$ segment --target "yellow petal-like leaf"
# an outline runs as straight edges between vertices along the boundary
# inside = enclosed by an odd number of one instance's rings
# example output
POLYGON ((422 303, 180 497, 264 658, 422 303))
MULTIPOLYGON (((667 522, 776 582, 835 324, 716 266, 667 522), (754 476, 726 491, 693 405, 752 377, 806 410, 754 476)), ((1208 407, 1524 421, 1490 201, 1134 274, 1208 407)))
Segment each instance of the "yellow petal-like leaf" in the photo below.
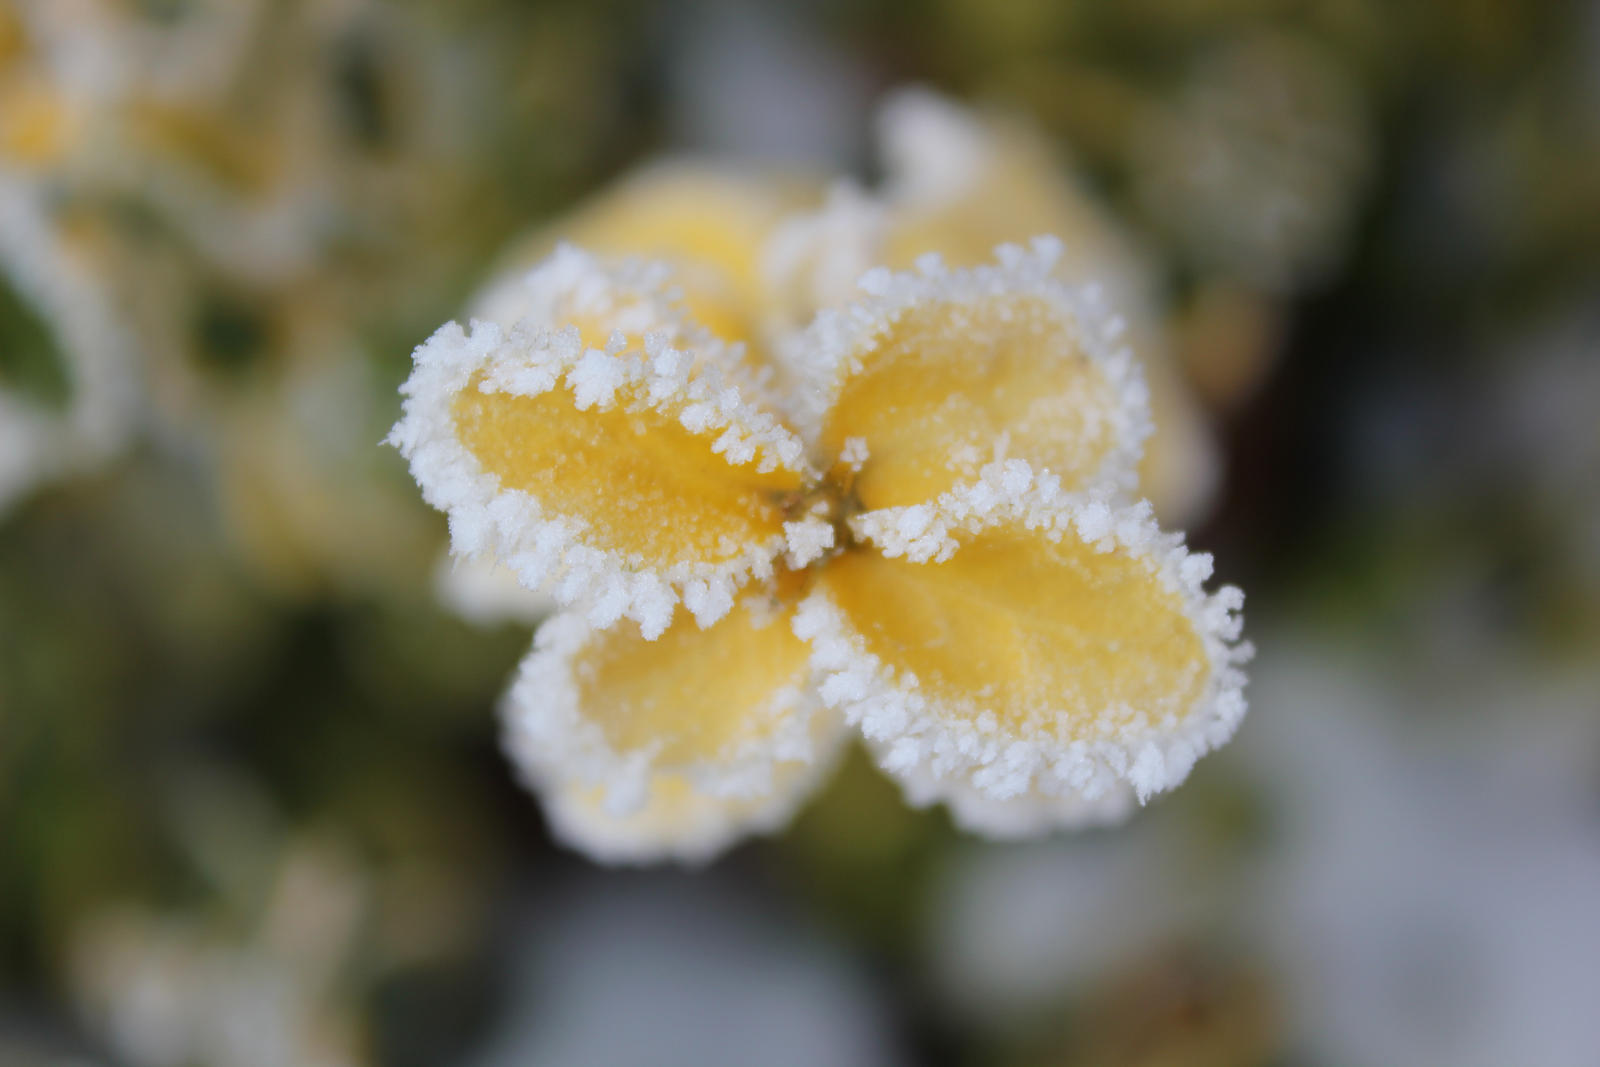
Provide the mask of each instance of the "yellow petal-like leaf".
POLYGON ((721 796, 704 793, 682 774, 659 773, 650 776, 644 799, 635 808, 618 810, 609 803, 606 787, 553 781, 537 786, 552 832, 561 841, 600 862, 614 864, 645 864, 668 859, 687 864, 705 863, 746 838, 780 831, 818 784, 831 762, 812 764, 786 763, 775 769, 771 790, 760 796, 721 796))
POLYGON ((883 242, 883 263, 897 270, 911 266, 922 254, 937 253, 953 266, 973 266, 988 260, 996 244, 1025 242, 1043 233, 1058 237, 1067 248, 1059 269, 1070 281, 1093 277, 1121 291, 1141 285, 1134 255, 1109 222, 1107 215, 1075 181, 1057 150, 1025 122, 1009 116, 979 114, 924 90, 909 90, 890 97, 879 116, 879 133, 886 170, 884 195, 892 210, 883 242))
POLYGON ((925 91, 909 90, 892 96, 879 117, 886 165, 886 224, 878 241, 880 261, 893 269, 907 269, 921 256, 932 253, 956 268, 986 262, 998 244, 1026 242, 1043 233, 1060 238, 1064 249, 1054 273, 1068 284, 1102 284, 1110 306, 1127 320, 1127 343, 1143 369, 1150 388, 1154 432, 1146 442, 1139 472, 1140 495, 1151 499, 1162 521, 1186 526, 1202 516, 1216 486, 1215 447, 1206 419, 1166 344, 1149 270, 1103 208, 1075 181, 1069 165, 1039 132, 1015 117, 979 114, 925 91))
MULTIPOLYGON (((1160 534, 1145 507, 1120 508, 1061 490, 1058 483, 1015 461, 967 492, 941 497, 940 514, 919 538, 943 545, 938 552, 915 552, 916 539, 895 539, 889 527, 877 531, 893 557, 879 554, 873 541, 832 561, 802 610, 796 629, 814 642, 824 698, 862 728, 886 769, 914 785, 924 798, 948 799, 970 789, 990 803, 1058 798, 1056 824, 1082 822, 1089 803, 1130 786, 1142 797, 1178 784, 1201 754, 1228 738, 1243 713, 1237 590, 1204 593, 1210 557, 1187 555, 1176 537, 1160 534)), ((1043 828, 1040 819, 1018 817, 1016 831, 1043 828)), ((979 815, 1002 822, 992 805, 979 815)))
POLYGON ((508 748, 526 780, 543 796, 554 827, 568 841, 602 860, 703 859, 743 835, 779 827, 829 766, 841 742, 841 719, 818 704, 809 685, 809 649, 791 632, 791 611, 762 597, 747 597, 731 614, 706 630, 683 618, 652 642, 628 621, 608 631, 595 631, 575 616, 558 616, 544 626, 504 705, 508 748))
POLYGON ((1116 344, 1117 322, 1106 318, 1091 291, 1071 289, 1050 276, 1058 248, 1042 240, 1032 252, 1003 248, 1001 264, 951 272, 929 263, 921 274, 870 275, 864 284, 870 295, 857 303, 821 314, 810 332, 810 352, 824 385, 818 395, 833 402, 820 417, 822 454, 838 458, 855 440, 864 451, 853 486, 861 505, 870 509, 919 504, 974 478, 987 463, 1014 456, 1056 474, 1074 489, 1130 488, 1149 420, 1147 391, 1127 352, 1116 344))
POLYGON ((771 562, 783 547, 784 504, 806 479, 803 445, 774 416, 755 405, 718 373, 722 362, 673 345, 679 321, 648 289, 661 278, 648 271, 636 282, 566 248, 530 279, 549 329, 526 317, 509 335, 493 324, 476 323, 470 335, 452 324, 418 349, 403 419, 390 438, 407 456, 427 499, 450 516, 453 550, 459 555, 493 554, 531 588, 548 587, 562 604, 583 604, 592 622, 604 626, 624 615, 638 620, 652 637, 665 628, 679 599, 706 625, 730 609, 736 588, 749 576, 770 574, 771 562))
MULTIPOLYGON (((766 241, 785 215, 814 201, 818 194, 812 182, 686 163, 656 165, 632 175, 590 200, 569 216, 531 236, 508 257, 513 271, 546 257, 561 240, 603 255, 642 257, 671 263, 685 302, 694 318, 722 340, 758 343, 763 319, 774 297, 761 265, 766 241)), ((505 287, 495 287, 480 303, 477 315, 498 320, 516 297, 505 287)))

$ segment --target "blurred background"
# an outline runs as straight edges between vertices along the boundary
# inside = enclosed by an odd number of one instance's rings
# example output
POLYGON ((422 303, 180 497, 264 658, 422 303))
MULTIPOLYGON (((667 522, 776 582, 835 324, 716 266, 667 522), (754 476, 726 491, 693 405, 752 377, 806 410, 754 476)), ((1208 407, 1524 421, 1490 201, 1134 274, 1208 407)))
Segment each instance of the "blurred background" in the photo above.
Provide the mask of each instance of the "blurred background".
POLYGON ((757 5, 726 0, 0 0, 0 1064, 257 1067, 705 1064, 1423 1065, 1600 1064, 1600 181, 1600 5, 1591 2, 1324 0, 874 0, 757 5), (878 179, 873 110, 887 92, 912 83, 1018 119, 1138 258, 1158 329, 1212 442, 1180 525, 1248 595, 1252 711, 1235 741, 1121 828, 1011 845, 957 835, 942 811, 912 811, 858 752, 790 828, 696 871, 607 871, 557 847, 500 753, 494 707, 533 625, 441 595, 436 569, 446 530, 383 439, 414 347, 496 273, 508 248, 633 167, 670 153, 878 179))

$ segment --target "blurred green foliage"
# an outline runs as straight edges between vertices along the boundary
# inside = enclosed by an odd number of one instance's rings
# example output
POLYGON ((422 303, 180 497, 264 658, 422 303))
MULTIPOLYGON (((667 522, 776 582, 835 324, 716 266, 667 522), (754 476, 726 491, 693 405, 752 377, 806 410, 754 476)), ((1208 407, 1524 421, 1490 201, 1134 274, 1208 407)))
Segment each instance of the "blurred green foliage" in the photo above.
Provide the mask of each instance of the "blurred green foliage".
MULTIPOLYGON (((367 933, 351 951, 348 1000, 375 1063, 440 1063, 463 1053, 497 1020, 505 923, 528 888, 595 877, 552 844, 498 752, 493 702, 531 636, 522 627, 472 628, 435 604, 431 567, 445 531, 377 440, 394 416, 411 347, 458 310, 509 241, 632 163, 671 148, 669 27, 719 17, 716 5, 394 1, 310 65, 290 45, 262 43, 263 84, 309 95, 338 115, 355 179, 331 179, 312 257, 289 276, 231 270, 139 189, 106 198, 130 251, 119 263, 134 321, 161 320, 151 423, 133 450, 88 475, 35 492, 0 518, 0 1002, 45 1000, 89 1046, 108 1040, 79 1015, 70 959, 86 922, 128 904, 245 937, 288 844, 312 832, 336 838, 372 887, 367 933), (331 482, 309 519, 275 503, 250 465, 309 437, 295 420, 294 374, 347 361, 358 368, 357 450, 306 464, 331 482), (408 140, 410 125, 442 114, 446 137, 408 140), (430 97, 429 67, 455 95, 430 97), (357 509, 355 485, 382 502, 357 509)), ((1501 396, 1544 366, 1528 340, 1553 321, 1579 323, 1569 347, 1593 353, 1600 257, 1600 36, 1593 11, 1576 2, 1386 3, 1375 0, 1136 0, 1115 4, 1042 0, 876 0, 806 7, 807 24, 881 88, 912 80, 1014 107, 1042 121, 1162 268, 1178 331, 1210 285, 1240 285, 1281 323, 1261 386, 1224 414, 1229 472, 1219 516, 1193 539, 1219 555, 1221 574, 1250 588, 1260 626, 1307 617, 1371 642, 1379 657, 1451 664, 1489 646, 1541 661, 1582 661, 1600 639, 1600 569, 1584 530, 1600 529, 1594 468, 1550 483, 1529 472, 1595 445, 1593 424, 1543 438, 1494 421, 1501 396), (1308 54, 1337 81, 1359 160, 1307 208, 1328 213, 1312 249, 1294 249, 1271 285, 1207 256, 1183 227, 1198 209, 1249 213, 1215 194, 1156 206, 1145 188, 1150 130, 1186 129, 1185 92, 1212 101, 1207 60, 1262 42, 1293 83, 1308 54)), ((942 813, 912 811, 859 752, 781 838, 747 846, 708 875, 793 904, 870 962, 908 1048, 929 1062, 1108 1065, 1291 1063, 1280 995, 1262 965, 1222 944, 1173 945, 1085 989, 1061 990, 1051 1019, 1008 1031, 951 1012, 919 973, 936 872, 962 847, 942 813)), ((1172 820, 1197 869, 1243 867, 1278 829, 1273 798, 1225 758, 1198 773, 1172 820)), ((0 385, 62 410, 74 391, 48 322, 0 281, 0 385)), ((1277 125, 1240 122, 1219 152, 1269 152, 1277 125)), ((145 4, 155 22, 183 20, 187 4, 145 4)))

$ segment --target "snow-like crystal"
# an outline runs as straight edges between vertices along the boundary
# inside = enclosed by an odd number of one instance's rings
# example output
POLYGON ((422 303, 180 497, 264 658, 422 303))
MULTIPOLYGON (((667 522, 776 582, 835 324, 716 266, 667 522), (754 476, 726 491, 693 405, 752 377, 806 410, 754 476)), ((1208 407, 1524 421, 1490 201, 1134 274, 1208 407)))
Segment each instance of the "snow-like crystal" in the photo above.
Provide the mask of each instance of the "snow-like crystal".
POLYGON ((784 530, 788 548, 787 559, 791 567, 802 568, 823 557, 828 550, 835 546, 835 530, 831 523, 819 517, 808 517, 799 521, 784 523, 784 530))

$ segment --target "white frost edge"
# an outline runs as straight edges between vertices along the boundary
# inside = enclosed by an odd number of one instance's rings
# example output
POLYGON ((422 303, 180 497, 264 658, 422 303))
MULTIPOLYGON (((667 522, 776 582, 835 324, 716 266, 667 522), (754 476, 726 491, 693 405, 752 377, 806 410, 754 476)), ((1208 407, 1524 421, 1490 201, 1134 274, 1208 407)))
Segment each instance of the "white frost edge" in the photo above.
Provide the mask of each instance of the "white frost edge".
MULTIPOLYGON (((733 217, 735 226, 768 232, 791 214, 790 196, 774 186, 777 175, 695 156, 668 157, 644 164, 583 201, 560 222, 543 224, 513 241, 501 267, 468 303, 468 316, 509 325, 523 316, 528 271, 564 242, 583 247, 581 236, 591 224, 617 214, 649 213, 693 190, 694 197, 715 200, 719 210, 733 217)), ((764 346, 755 359, 745 359, 744 344, 700 345, 711 333, 685 313, 691 346, 699 352, 724 357, 723 372, 750 400, 786 416, 790 393, 777 347, 799 324, 778 323, 781 302, 766 294, 773 307, 745 306, 753 332, 751 343, 764 346)), ((661 253, 670 265, 670 299, 679 300, 684 288, 712 291, 736 305, 748 279, 733 278, 722 266, 686 254, 661 253)), ((620 251, 608 244, 589 251, 621 259, 620 251)))
POLYGON ((39 483, 73 474, 108 459, 126 445, 135 427, 139 399, 137 351, 120 318, 111 295, 90 266, 52 231, 45 193, 20 179, 0 178, 0 269, 15 292, 34 308, 50 332, 71 379, 69 407, 57 414, 0 392, 0 510, 39 483))
POLYGON ((1126 324, 1107 307, 1104 288, 1095 284, 1069 285, 1054 274, 1063 249, 1060 240, 1040 235, 1026 248, 1006 243, 995 248, 996 262, 965 269, 949 269, 932 253, 918 260, 915 271, 895 272, 876 267, 858 279, 862 297, 836 308, 823 309, 793 348, 789 364, 806 384, 798 417, 803 425, 821 427, 849 379, 863 370, 865 352, 872 350, 903 314, 933 304, 973 305, 999 297, 1033 297, 1058 310, 1079 351, 1103 373, 1115 400, 1106 416, 1112 427, 1112 443, 1098 469, 1081 488, 1087 492, 1125 492, 1135 488, 1144 443, 1152 431, 1149 391, 1140 366, 1122 339, 1126 324))
POLYGON ((761 274, 770 290, 794 301, 797 307, 790 309, 792 318, 806 318, 817 309, 845 302, 855 297, 857 279, 881 261, 880 252, 889 221, 885 205, 852 181, 840 180, 831 185, 820 207, 790 214, 776 225, 763 246, 760 263, 761 274))
POLYGON ((741 809, 734 800, 700 795, 693 816, 680 824, 669 838, 647 826, 585 805, 557 783, 524 776, 524 785, 539 794, 550 830, 558 841, 599 863, 611 866, 641 866, 667 861, 690 867, 705 865, 747 838, 775 834, 786 828, 801 807, 833 773, 844 750, 845 727, 837 717, 826 755, 810 765, 784 765, 773 793, 758 805, 741 809))
POLYGON ((1159 423, 1156 440, 1144 442, 1145 457, 1179 474, 1159 486, 1142 485, 1140 496, 1152 497, 1163 520, 1181 526, 1203 519, 1214 497, 1221 464, 1210 421, 1192 394, 1192 386, 1174 360, 1160 310, 1162 304, 1149 251, 1135 242, 1100 199, 1085 188, 1070 159, 1030 123, 1016 115, 977 111, 920 85, 892 92, 879 107, 876 130, 885 172, 882 195, 894 217, 926 222, 980 194, 996 168, 1025 168, 1040 187, 1055 189, 1058 232, 1067 244, 1055 274, 1068 284, 1103 283, 1112 305, 1129 320, 1128 341, 1154 392, 1159 392, 1157 378, 1165 375, 1172 408, 1159 423))
POLYGON ((820 310, 842 306, 857 298, 859 279, 881 261, 881 253, 890 220, 882 203, 849 180, 834 182, 820 207, 789 215, 775 227, 763 246, 760 269, 767 288, 774 296, 768 331, 768 353, 791 386, 781 400, 783 412, 808 440, 816 441, 827 408, 811 395, 814 374, 806 329, 820 310))
MULTIPOLYGON (((1181 596, 1200 632, 1210 669, 1205 693, 1184 719, 1105 740, 1072 742, 1062 747, 1002 730, 991 717, 939 714, 919 691, 915 676, 894 670, 873 655, 821 588, 802 603, 794 621, 795 633, 812 644, 821 698, 862 731, 886 771, 904 782, 916 782, 924 802, 942 790, 948 795, 967 786, 996 803, 1036 795, 1059 799, 1064 817, 1129 785, 1140 801, 1182 783, 1200 756, 1227 742, 1246 713, 1243 666, 1254 650, 1241 639, 1243 594, 1229 585, 1209 594, 1203 587, 1212 570, 1211 556, 1186 552, 1181 535, 1161 533, 1146 501, 1129 507, 1062 490, 1058 480, 1015 460, 986 471, 976 490, 949 494, 963 531, 975 534, 1002 524, 1033 530, 1053 540, 1074 536, 1102 551, 1125 550, 1144 560, 1167 588, 1181 596)), ((954 527, 943 517, 943 533, 925 532, 898 545, 909 559, 919 544, 937 546, 925 559, 949 558, 944 539, 954 527)))
POLYGON ((654 570, 641 559, 584 544, 586 523, 577 517, 548 515, 530 493, 505 489, 455 437, 452 402, 480 370, 486 372, 479 388, 535 397, 564 381, 573 387, 579 409, 610 407, 624 385, 642 392, 645 405, 676 417, 685 428, 704 437, 719 433, 712 447, 734 467, 753 462, 763 473, 780 467, 808 476, 803 442, 768 413, 751 407, 719 374, 719 360, 701 360, 671 343, 684 335, 681 312, 660 294, 667 268, 628 260, 608 266, 571 246, 564 246, 527 276, 527 315, 508 330, 494 322, 473 322, 470 332, 449 322, 415 351, 413 372, 403 387, 403 415, 386 440, 405 456, 427 502, 449 517, 451 552, 465 558, 496 558, 530 589, 549 592, 560 605, 581 610, 592 624, 603 629, 624 616, 636 620, 651 639, 665 630, 680 600, 704 627, 731 611, 736 590, 752 578, 767 578, 786 543, 781 534, 751 545, 721 563, 685 562, 654 570), (644 335, 643 346, 630 348, 625 334, 614 332, 606 349, 584 348, 575 327, 562 325, 568 314, 613 314, 620 328, 644 335))
MULTIPOLYGON (((1058 831, 1073 831, 1116 825, 1126 821, 1138 806, 1136 794, 1127 782, 1119 782, 1094 799, 1078 794, 1050 795, 1035 791, 1003 800, 994 799, 967 782, 940 780, 911 770, 899 778, 907 803, 921 809, 942 802, 955 826, 962 831, 998 841, 1026 840, 1058 831)), ((881 763, 881 746, 867 746, 881 763)))
POLYGON ((608 743, 601 728, 582 713, 572 664, 598 632, 577 615, 553 616, 539 630, 500 706, 503 748, 522 783, 542 799, 553 830, 561 840, 604 863, 637 863, 669 858, 688 863, 703 862, 744 836, 780 829, 836 763, 846 735, 843 719, 818 701, 807 671, 775 691, 769 704, 752 712, 779 721, 777 731, 706 760, 679 766, 658 766, 658 747, 619 753, 608 743), (672 839, 649 836, 628 818, 648 808, 653 783, 665 775, 684 779, 705 808, 672 839), (602 788, 606 800, 598 811, 575 800, 576 790, 602 788))
MULTIPOLYGON (((1085 187, 1067 151, 1021 115, 975 109, 924 87, 910 87, 893 92, 880 104, 876 120, 876 136, 884 166, 883 197, 893 214, 918 219, 934 218, 971 197, 982 195, 984 185, 998 171, 1024 167, 1039 187, 1055 189, 1055 208, 1064 231, 1055 234, 1067 242, 1066 252, 1056 273, 1068 284, 1096 280, 1106 285, 1116 306, 1152 335, 1148 325, 1157 322, 1150 256, 1137 247, 1106 206, 1085 187)), ((1153 336, 1146 336, 1136 348, 1162 347, 1153 336)))
POLYGON ((1069 493, 1056 475, 1047 470, 1036 470, 1022 459, 991 462, 980 469, 977 479, 948 490, 928 503, 870 510, 851 517, 849 523, 852 534, 891 559, 903 557, 914 563, 942 562, 951 558, 959 547, 958 533, 973 533, 1000 522, 1021 521, 1028 529, 1048 529, 1063 506, 1077 510, 1076 520, 1087 539, 1099 542, 1100 524, 1107 523, 1114 504, 1092 494, 1069 493))

